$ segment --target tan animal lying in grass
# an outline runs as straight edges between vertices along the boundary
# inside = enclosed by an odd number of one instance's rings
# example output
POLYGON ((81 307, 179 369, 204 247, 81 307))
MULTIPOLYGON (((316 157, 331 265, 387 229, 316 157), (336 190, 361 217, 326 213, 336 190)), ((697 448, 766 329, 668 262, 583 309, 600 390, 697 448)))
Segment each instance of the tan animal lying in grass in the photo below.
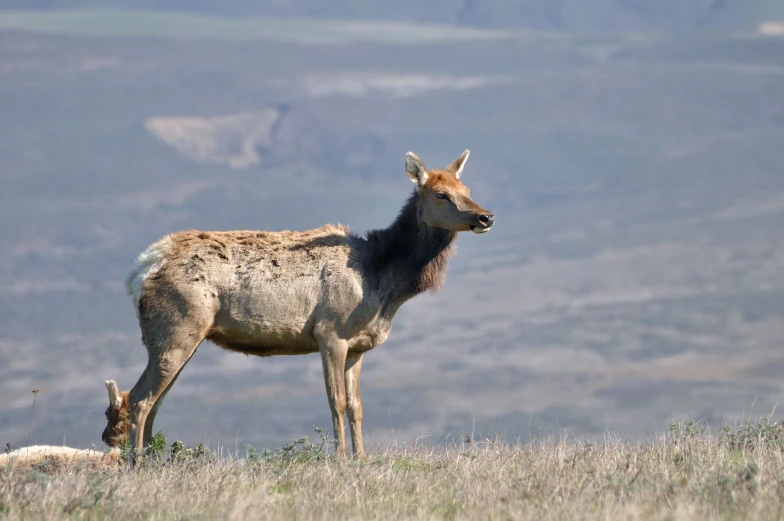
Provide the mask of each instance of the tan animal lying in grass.
POLYGON ((120 449, 113 449, 105 453, 96 449, 78 449, 65 446, 39 445, 19 449, 0 455, 0 467, 7 465, 31 467, 48 461, 56 467, 70 466, 75 464, 93 466, 116 466, 120 456, 120 449))
POLYGON ((105 452, 95 449, 80 449, 64 446, 40 445, 21 448, 4 454, 0 454, 0 467, 7 465, 31 467, 47 461, 52 463, 55 467, 68 466, 75 464, 93 466, 116 466, 120 456, 120 448, 127 436, 127 420, 128 416, 127 393, 120 393, 114 381, 107 381, 106 385, 109 393, 110 405, 106 412, 106 416, 109 423, 102 437, 111 450, 105 452), (121 419, 124 411, 125 422, 121 419), (116 430, 112 431, 109 426, 113 426, 116 430))

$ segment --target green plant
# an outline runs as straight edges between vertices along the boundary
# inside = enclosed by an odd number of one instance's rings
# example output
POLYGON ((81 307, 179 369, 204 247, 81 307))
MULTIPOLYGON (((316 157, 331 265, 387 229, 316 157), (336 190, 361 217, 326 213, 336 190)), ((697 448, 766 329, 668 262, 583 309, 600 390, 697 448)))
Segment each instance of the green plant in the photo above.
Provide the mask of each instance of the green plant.
POLYGON ((163 462, 166 450, 166 436, 159 430, 152 438, 150 443, 144 451, 131 447, 129 438, 126 438, 119 448, 121 461, 125 462, 129 461, 132 449, 138 455, 145 455, 149 456, 143 460, 147 462, 154 462, 159 463, 163 462))
POLYGON ((169 457, 170 461, 176 461, 182 458, 185 449, 184 442, 179 440, 175 440, 170 447, 170 453, 169 457))
POLYGON ((764 418, 756 422, 750 420, 745 423, 736 426, 728 425, 724 425, 720 432, 720 440, 725 444, 731 448, 739 450, 755 450, 764 447, 784 448, 784 421, 774 422, 772 424, 768 418, 764 418))
POLYGON ((165 461, 164 459, 166 448, 166 437, 160 430, 152 437, 149 449, 149 453, 152 457, 154 461, 159 462, 165 461))
POLYGON ((195 447, 186 447, 183 441, 177 440, 171 444, 169 452, 169 463, 180 462, 187 463, 191 463, 199 461, 211 461, 216 459, 214 455, 201 443, 195 447))
POLYGON ((131 450, 130 440, 127 436, 119 447, 121 461, 126 462, 130 460, 131 450))
POLYGON ((676 444, 695 439, 704 434, 707 430, 707 426, 703 423, 697 422, 693 420, 689 419, 690 420, 677 423, 671 423, 669 427, 670 439, 676 444))
POLYGON ((249 463, 256 463, 260 462, 262 458, 261 456, 254 447, 250 445, 246 445, 246 458, 249 463))
POLYGON ((302 463, 326 459, 328 456, 328 451, 327 447, 331 444, 329 437, 323 428, 315 427, 314 430, 319 437, 315 443, 309 436, 300 438, 284 445, 273 452, 265 448, 260 452, 250 445, 246 446, 247 463, 252 465, 256 464, 265 463, 277 467, 283 464, 302 463))

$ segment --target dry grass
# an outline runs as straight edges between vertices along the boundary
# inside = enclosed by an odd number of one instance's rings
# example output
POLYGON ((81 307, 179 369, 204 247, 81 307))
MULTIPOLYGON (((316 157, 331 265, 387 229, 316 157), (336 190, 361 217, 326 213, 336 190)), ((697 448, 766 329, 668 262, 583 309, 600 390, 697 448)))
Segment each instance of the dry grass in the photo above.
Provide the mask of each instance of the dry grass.
POLYGON ((650 442, 631 443, 609 439, 596 444, 555 438, 510 446, 501 442, 457 443, 447 447, 401 446, 376 451, 365 461, 340 462, 324 456, 323 445, 301 444, 280 449, 277 454, 250 454, 247 459, 219 458, 191 453, 166 463, 151 463, 135 473, 124 467, 114 470, 81 469, 73 466, 40 467, 30 470, 0 468, 0 519, 256 519, 670 519, 781 519, 784 514, 784 446, 783 425, 764 422, 710 435, 691 423, 673 427, 670 433, 650 442))

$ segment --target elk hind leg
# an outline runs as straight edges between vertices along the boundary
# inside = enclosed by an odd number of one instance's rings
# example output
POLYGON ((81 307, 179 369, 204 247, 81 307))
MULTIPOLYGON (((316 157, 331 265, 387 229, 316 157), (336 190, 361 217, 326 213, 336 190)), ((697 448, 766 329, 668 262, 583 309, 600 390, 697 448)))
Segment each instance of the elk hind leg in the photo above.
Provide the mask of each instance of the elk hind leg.
POLYGON ((354 457, 364 457, 365 453, 362 432, 362 406, 360 388, 360 374, 363 356, 361 352, 357 354, 350 354, 347 358, 345 368, 345 381, 347 401, 347 410, 352 442, 352 446, 354 457))

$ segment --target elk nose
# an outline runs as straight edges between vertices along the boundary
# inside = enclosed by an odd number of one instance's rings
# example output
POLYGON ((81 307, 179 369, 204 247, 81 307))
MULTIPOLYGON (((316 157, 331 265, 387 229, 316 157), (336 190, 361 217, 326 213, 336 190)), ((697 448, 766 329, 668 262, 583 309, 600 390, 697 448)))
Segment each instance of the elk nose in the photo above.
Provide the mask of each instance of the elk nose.
POLYGON ((489 214, 484 214, 479 216, 479 221, 484 224, 488 226, 492 225, 494 221, 494 215, 491 213, 487 213, 489 214))

